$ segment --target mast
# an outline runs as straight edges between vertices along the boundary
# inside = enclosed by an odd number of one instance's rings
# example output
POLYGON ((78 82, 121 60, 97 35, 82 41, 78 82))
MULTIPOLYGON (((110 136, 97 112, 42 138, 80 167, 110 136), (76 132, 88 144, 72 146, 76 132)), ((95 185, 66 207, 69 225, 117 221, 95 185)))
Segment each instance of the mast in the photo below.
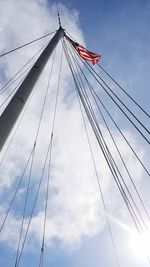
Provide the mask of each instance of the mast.
POLYGON ((5 109, 0 117, 0 151, 1 151, 7 139, 17 120, 21 112, 31 93, 37 80, 39 77, 46 64, 57 44, 64 34, 64 29, 60 26, 59 28, 51 40, 37 60, 26 77, 9 103, 5 109))

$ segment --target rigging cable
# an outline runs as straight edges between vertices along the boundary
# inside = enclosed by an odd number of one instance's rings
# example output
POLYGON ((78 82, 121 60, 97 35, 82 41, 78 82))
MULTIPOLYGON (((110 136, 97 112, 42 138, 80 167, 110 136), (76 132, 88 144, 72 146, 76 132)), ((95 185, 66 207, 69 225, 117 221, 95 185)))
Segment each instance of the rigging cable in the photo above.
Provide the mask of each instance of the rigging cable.
POLYGON ((88 70, 94 78, 98 83, 111 99, 117 106, 122 112, 134 127, 145 140, 149 145, 150 141, 148 139, 138 127, 133 121, 127 114, 123 109, 117 102, 112 95, 107 91, 109 90, 117 99, 127 110, 147 132, 148 134, 150 133, 149 131, 132 112, 123 102, 113 91, 107 84, 99 75, 90 65, 90 64, 86 62, 86 64, 84 61, 79 55, 76 50, 75 51, 77 55, 84 65, 88 70), (104 85, 101 83, 98 79, 99 78, 104 84, 104 85), (109 89, 108 90, 103 86, 106 85, 105 86, 109 89), (96 79, 95 73, 98 77, 96 79))
POLYGON ((97 64, 102 71, 117 85, 129 98, 133 101, 136 106, 140 108, 143 113, 145 113, 145 116, 146 114, 148 118, 150 118, 150 114, 149 116, 148 112, 145 111, 143 107, 141 107, 141 105, 135 100, 133 98, 130 94, 129 96, 129 92, 128 94, 125 89, 110 75, 98 62, 97 64))
MULTIPOLYGON (((121 130, 117 124, 108 110, 102 101, 97 93, 94 89, 93 87, 92 90, 94 93, 96 97, 109 117, 113 123, 114 124, 121 135, 131 150, 136 158, 139 162, 140 163, 144 170, 148 175, 149 177, 150 175, 150 173, 147 168, 142 161, 136 152, 133 148, 130 143, 121 130)), ((79 56, 74 49, 73 50, 76 54, 79 58, 79 56)), ((72 39, 76 41, 70 34, 67 35, 71 36, 72 39)), ((84 63, 83 61, 82 63, 84 63)), ((81 61, 81 58, 80 59, 81 61)))
POLYGON ((143 168, 148 175, 149 177, 150 175, 150 173, 147 168, 139 157, 138 155, 133 148, 130 143, 121 130, 115 121, 106 107, 96 92, 92 87, 92 90, 94 93, 96 97, 106 112, 110 118, 112 122, 113 122, 117 129, 120 133, 130 148, 137 159, 140 163, 143 168))
POLYGON ((78 94, 78 99, 83 120, 85 130, 87 138, 87 140, 91 156, 91 157, 93 164, 95 173, 98 186, 101 200, 102 202, 105 214, 108 228, 110 233, 110 237, 112 242, 112 247, 113 247, 116 260, 117 266, 120 267, 119 259, 116 247, 115 242, 112 231, 107 210, 103 194, 100 182, 98 173, 95 160, 94 157, 94 156, 90 140, 87 128, 86 123, 83 112, 81 104, 79 97, 79 95, 78 94))
MULTIPOLYGON (((6 214, 4 218, 3 222, 0 228, 0 234, 1 232, 2 231, 8 216, 11 208, 17 195, 17 193, 20 187, 24 176, 29 163, 32 156, 33 151, 33 147, 32 149, 28 159, 24 169, 17 186, 10 203, 8 208, 6 212, 4 213, 6 214)), ((23 119, 23 117, 24 117, 30 102, 36 90, 37 84, 36 84, 35 88, 28 101, 25 109, 23 113, 15 130, 9 143, 8 144, 7 148, 0 162, 0 168, 6 155, 14 138, 17 131, 23 119)))
POLYGON ((18 184, 13 196, 13 197, 7 210, 5 214, 5 216, 0 228, 0 233, 1 233, 3 229, 5 224, 11 208, 13 204, 19 189, 21 184, 26 171, 30 161, 31 157, 32 157, 33 149, 32 150, 30 154, 24 169, 18 184))
POLYGON ((32 155, 30 171, 28 182, 27 188, 25 201, 23 214, 21 227, 19 239, 17 253, 15 263, 15 267, 19 266, 18 265, 18 260, 20 248, 21 241, 23 229, 24 224, 24 220, 26 211, 28 197, 29 191, 29 187, 32 173, 33 165, 34 155, 36 146, 39 133, 41 125, 43 115, 47 98, 49 86, 49 84, 51 76, 54 63, 55 56, 56 52, 56 49, 54 52, 54 55, 52 63, 51 70, 49 75, 48 86, 47 86, 45 94, 43 103, 42 108, 40 115, 39 121, 37 129, 34 143, 33 148, 33 155, 32 155))
MULTIPOLYGON (((46 167, 47 160, 49 162, 48 173, 47 189, 46 196, 45 212, 44 225, 43 239, 42 243, 41 252, 42 256, 41 257, 42 260, 40 261, 41 267, 43 266, 43 257, 44 249, 45 241, 44 243, 46 226, 47 209, 47 205, 49 185, 50 174, 51 158, 52 141, 53 137, 53 129, 52 131, 50 141, 50 145, 47 153, 46 162, 44 166, 46 167)), ((86 103, 84 99, 85 95, 85 93, 83 98, 83 94, 79 93, 79 91, 77 91, 79 98, 80 103, 82 103, 84 107, 86 114, 88 113, 87 117, 89 118, 90 123, 93 123, 93 126, 97 135, 97 138, 99 138, 98 135, 99 127, 98 127, 94 117, 92 118, 92 110, 90 110, 90 107, 88 103, 87 105, 88 100, 86 99, 87 102, 86 103), (89 108, 89 110, 87 109, 89 108), (84 102, 84 105, 83 103, 84 102), (87 107, 88 105, 88 108, 87 107)), ((106 148, 108 162, 109 161, 111 162, 110 165, 111 166, 112 164, 112 170, 116 167, 113 160, 106 148)), ((19 264, 23 249, 21 247, 21 253, 19 256, 20 247, 19 245, 19 248, 17 252, 18 253, 16 262, 18 262, 14 265, 17 267, 19 264)), ((123 191, 122 186, 120 186, 128 206, 128 201, 126 198, 126 194, 124 194, 124 189, 123 191)), ((31 163, 31 167, 30 171, 31 173, 33 162, 33 158, 34 151, 31 157, 32 158, 31 163)), ((91 150, 91 154, 93 161, 93 163, 95 166, 96 167, 93 155, 92 151, 91 150)), ((102 198, 102 203, 103 201, 103 193, 101 196, 102 198)), ((103 204, 105 210, 105 201, 103 204)), ((97 176, 97 178, 99 182, 99 178, 97 176)), ((99 184, 100 190, 101 192, 101 188, 99 184)), ((44 170, 46 169, 43 166, 44 170)), ((44 172, 43 170, 43 174, 44 176, 44 172)), ((27 186, 27 190, 28 192, 28 188, 27 186)), ((107 209, 105 212, 107 213, 107 209)), ((23 241, 23 245, 24 247, 24 243, 23 241)), ((108 217, 108 213, 107 216, 105 217, 108 217)), ((36 143, 33 144, 36 145, 36 143)), ((34 214, 32 213, 31 213, 32 215, 34 214)), ((28 227, 27 229, 29 229, 28 227)), ((79 85, 79 82, 78 83, 79 85)), ((89 145, 90 147, 90 144, 89 145)), ((35 147, 34 148, 35 150, 35 147)), ((114 172, 115 174, 115 171, 114 172)), ((33 206, 34 208, 34 205, 33 206)))
POLYGON ((18 259, 20 248, 22 235, 23 231, 24 223, 26 212, 28 200, 29 193, 31 180, 33 167, 34 158, 36 143, 35 141, 33 148, 32 152, 33 151, 31 158, 31 163, 30 167, 28 180, 26 192, 24 204, 23 213, 21 222, 21 226, 20 230, 18 243, 16 256, 15 263, 15 267, 17 267, 18 259))
POLYGON ((43 36, 33 40, 20 46, 6 52, 0 55, 0 57, 2 57, 6 55, 16 51, 20 49, 33 43, 46 37, 51 35, 55 33, 57 31, 53 31, 53 32, 47 34, 43 36))
MULTIPOLYGON (((114 165, 114 161, 112 156, 111 155, 109 150, 104 140, 102 141, 105 143, 100 143, 103 142, 99 140, 100 136, 98 138, 98 133, 95 127, 98 127, 96 123, 96 125, 92 124, 97 122, 94 122, 90 114, 84 101, 83 100, 83 96, 82 96, 80 91, 76 80, 71 66, 70 66, 72 74, 73 74, 74 80, 76 84, 76 88, 78 89, 79 95, 81 99, 82 103, 84 107, 92 127, 94 131, 97 138, 97 140, 100 146, 104 156, 116 182, 120 192, 122 195, 126 205, 135 224, 137 230, 140 231, 142 230, 142 227, 139 221, 131 204, 120 182, 118 179, 118 176, 115 169, 116 165, 114 165)), ((99 127, 98 130, 100 131, 99 127)), ((69 66, 71 64, 70 62, 69 66)), ((102 138, 102 135, 101 136, 102 138)))
MULTIPOLYGON (((85 63, 85 62, 82 61, 87 68, 90 72, 92 75, 101 86, 113 101, 122 112, 127 118, 130 122, 135 128, 139 133, 145 140, 148 144, 150 143, 146 136, 145 136, 137 126, 132 120, 119 105, 116 101, 106 89, 99 81, 94 74, 90 70, 85 63)), ((148 133, 149 133, 149 132, 147 129, 148 133)), ((119 99, 118 96, 117 98, 119 99)))
POLYGON ((100 198, 102 202, 105 214, 108 227, 110 233, 110 237, 112 242, 112 247, 113 247, 116 260, 117 266, 119 267, 120 265, 118 256, 117 252, 113 235, 111 227, 109 220, 108 214, 106 206, 104 199, 104 198, 101 186, 99 179, 99 177, 96 165, 92 148, 90 140, 89 135, 87 128, 86 123, 83 112, 79 95, 77 90, 77 96, 79 105, 84 126, 88 144, 91 157, 92 160, 95 173, 98 186, 100 195, 100 198))
POLYGON ((0 161, 0 169, 1 167, 1 166, 9 149, 15 137, 17 131, 25 115, 31 100, 37 88, 40 78, 39 79, 36 84, 33 90, 33 91, 29 97, 29 100, 27 100, 27 103, 22 114, 21 115, 17 125, 11 138, 9 142, 8 143, 7 147, 0 161))
MULTIPOLYGON (((120 151, 114 138, 110 129, 109 128, 109 127, 103 114, 101 109, 98 104, 94 94, 93 93, 92 88, 93 88, 91 84, 87 78, 82 70, 82 69, 79 63, 75 58, 72 53, 72 51, 69 52, 71 53, 74 60, 76 64, 78 69, 79 69, 83 76, 87 84, 93 98, 100 113, 106 127, 113 142, 115 146, 121 160, 125 169, 126 169, 126 171, 133 186, 135 191, 136 192, 139 199, 144 210, 146 215, 147 215, 147 216, 150 221, 150 217, 146 208, 142 199, 141 198, 140 194, 139 193, 128 169, 122 156, 120 151)), ((75 54, 74 50, 73 51, 75 54)), ((79 71, 78 72, 79 74, 79 71)))
MULTIPOLYGON (((89 69, 85 63, 84 63, 85 65, 96 80, 101 86, 113 101, 122 112, 130 122, 135 128, 139 133, 145 140, 148 144, 150 143, 148 139, 142 132, 138 127, 133 121, 125 112, 119 105, 116 101, 106 89, 99 81, 96 77, 89 69)), ((149 133, 148 129, 137 119, 137 120, 148 133, 149 133)), ((125 108, 126 106, 119 98, 114 92, 113 95, 115 95, 117 99, 119 99, 120 102, 124 104, 123 105, 125 108)), ((112 92, 113 92, 108 85, 106 85, 111 91, 112 92)), ((135 118, 135 115, 131 112, 129 113, 132 113, 135 118)), ((97 76, 99 76, 98 73, 97 76)), ((129 110, 128 107, 127 110, 129 110)), ((96 74, 95 70, 94 71, 96 74)))
POLYGON ((41 47, 43 48, 41 48, 27 61, 14 75, 14 76, 9 79, 0 89, 0 95, 16 81, 18 81, 16 80, 22 76, 19 76, 15 81, 14 79, 29 63, 42 51, 43 51, 45 47, 48 43, 48 42, 43 46, 41 47), (13 81, 12 83, 10 82, 13 81))
MULTIPOLYGON (((75 86, 78 91, 80 97, 80 90, 79 92, 78 88, 79 90, 78 86, 77 81, 75 77, 75 74, 72 67, 68 57, 68 55, 66 52, 66 56, 71 72, 73 77, 74 83, 75 81, 75 86)), ((124 199, 126 204, 131 216, 133 219, 137 230, 139 233, 140 230, 135 220, 134 219, 135 219, 132 213, 131 212, 130 206, 129 205, 129 201, 128 203, 126 198, 124 199)), ((82 99, 80 98, 81 100, 82 102, 82 99)), ((84 104, 83 101, 82 104, 84 104)), ((85 109, 85 106, 84 107, 85 109)))
POLYGON ((0 106, 1 109, 4 105, 10 98, 13 94, 14 93, 15 95, 15 93, 18 89, 18 88, 22 83, 27 76, 30 71, 30 70, 32 67, 33 65, 34 67, 34 63, 26 69, 18 78, 17 81, 22 75, 23 77, 13 89, 6 97, 3 101, 0 106))
MULTIPOLYGON (((18 246, 16 259, 15 266, 18 266, 19 262, 17 261, 21 258, 18 258, 20 249, 21 235, 22 235, 24 220, 25 216, 25 212, 27 203, 29 188, 30 181, 29 181, 31 177, 33 162, 35 148, 37 140, 40 127, 43 113, 44 109, 44 107, 42 107, 42 110, 39 123, 37 130, 36 137, 35 139, 33 148, 24 170, 23 175, 22 175, 16 190, 10 205, 7 211, 7 213, 6 215, 0 231, 1 231, 5 223, 9 213, 11 207, 14 201, 20 186, 24 175, 30 160, 32 157, 32 159, 29 178, 28 183, 26 196, 24 209, 22 222, 21 229, 20 233, 18 246)), ((43 106, 45 106, 46 99, 48 91, 48 87, 47 87, 44 101, 43 106)), ((51 69, 50 75, 50 77, 52 72, 54 61, 55 55, 55 51, 51 69)))
MULTIPOLYGON (((97 137, 97 139, 97 140, 100 146, 104 156, 110 169, 113 176, 117 184, 119 190, 124 200, 128 210, 132 218, 136 228, 139 233, 142 229, 139 220, 138 220, 136 215, 128 198, 122 186, 119 181, 119 180, 115 179, 118 177, 116 176, 115 178, 116 172, 112 163, 112 156, 110 159, 110 150, 108 155, 107 151, 100 141, 97 137)), ((67 51, 65 50, 66 57, 72 74, 74 82, 75 82, 75 86, 77 90, 81 101, 83 105, 87 115, 92 127, 96 137, 98 136, 97 135, 95 131, 95 127, 91 119, 91 118, 84 101, 83 102, 83 97, 80 91, 78 82, 76 81, 78 80, 75 74, 74 68, 72 66, 72 62, 71 64, 70 59, 67 51)))
MULTIPOLYGON (((1 109, 3 106, 12 95, 14 92, 15 94, 16 89, 18 89, 18 88, 26 77, 30 71, 32 67, 33 67, 35 62, 33 62, 32 65, 31 65, 25 70, 24 71, 15 81, 16 82, 19 78, 23 76, 23 77, 14 88, 6 97, 5 99, 0 106, 1 109)), ((35 54, 37 55, 41 50, 41 49, 35 54)), ((44 49, 44 47, 47 45, 45 45, 41 48, 44 49)), ((5 89, 2 93, 7 89, 5 87, 5 89)), ((14 82, 11 84, 12 85, 14 82)), ((26 63, 25 65, 27 65, 26 63)), ((33 60, 33 57, 32 58, 33 60)))
MULTIPOLYGON (((37 200, 40 190, 44 175, 46 166, 48 159, 51 148, 51 143, 52 139, 50 136, 50 142, 49 140, 48 148, 47 150, 45 159, 41 175, 38 186, 34 200, 30 216, 27 227, 25 235, 23 240, 22 245, 20 249, 20 253, 18 259, 17 266, 15 267, 18 267, 20 262, 24 247, 26 241, 30 226, 32 218, 33 218, 33 215, 35 208, 37 200)), ((51 70, 50 77, 51 77, 52 72, 52 68, 51 70)), ((47 91, 49 87, 50 86, 47 86, 47 91)), ((48 83, 49 84, 50 82, 50 78, 48 83)))
POLYGON ((23 74, 25 75, 23 77, 14 88, 6 97, 0 105, 0 110, 4 105, 10 98, 13 94, 14 92, 15 94, 15 90, 16 92, 18 88, 21 84, 27 75, 30 68, 28 68, 23 74))
POLYGON ((120 172, 113 158, 112 159, 114 164, 118 172, 120 177, 121 177, 122 182, 123 182, 126 189, 128 193, 129 194, 132 201, 141 219, 145 227, 146 227, 145 222, 144 222, 138 209, 133 198, 132 197, 132 196, 126 185, 120 172))
MULTIPOLYGON (((148 118, 150 118, 150 114, 149 116, 148 112, 145 111, 143 107, 141 107, 141 105, 134 99, 133 98, 127 91, 126 93, 126 91, 112 76, 98 63, 97 62, 98 67, 114 82, 126 95, 131 99, 129 100, 132 100, 137 107, 140 108, 143 113, 145 113, 145 116, 146 114, 148 118)), ((68 36, 76 42, 79 43, 70 35, 67 31, 68 36)))
MULTIPOLYGON (((146 226, 135 203, 129 190, 128 189, 128 188, 121 174, 119 169, 118 168, 118 167, 115 162, 114 159, 110 153, 109 148, 108 150, 108 146, 107 146, 102 134, 100 129, 98 125, 97 126, 97 127, 100 133, 102 139, 104 143, 106 148, 106 153, 107 151, 110 158, 111 164, 114 172, 116 176, 118 176, 117 173, 117 171, 124 185, 126 190, 127 190, 127 192, 129 195, 133 203, 135 208, 139 215, 145 227, 146 227, 146 226), (116 167, 116 171, 115 169, 116 167)), ((139 225, 140 223, 131 204, 130 202, 129 204, 131 209, 132 209, 132 213, 134 213, 134 217, 136 217, 136 219, 138 222, 139 225)), ((117 178, 119 186, 121 186, 123 191, 124 191, 123 194, 126 195, 125 191, 124 190, 122 186, 120 180, 119 182, 119 178, 117 178)), ((125 197, 126 198, 128 196, 125 196, 125 197)), ((127 201, 129 202, 129 200, 127 201)), ((96 123, 97 125, 97 122, 96 123)))
POLYGON ((63 49, 62 49, 60 62, 60 66, 58 76, 58 81, 57 90, 55 106, 53 118, 52 128, 51 133, 51 145, 49 153, 48 168, 47 186, 46 189, 45 207, 44 221, 43 230, 43 235, 41 249, 39 265, 39 267, 43 267, 44 254, 45 248, 45 238, 46 230, 47 212, 48 206, 49 190, 50 182, 51 168, 52 150, 54 131, 55 126, 56 114, 58 103, 58 99, 60 87, 60 83, 62 67, 63 51, 63 49))
POLYGON ((118 94, 115 94, 108 84, 104 81, 101 77, 94 69, 87 61, 87 64, 99 78, 111 92, 117 99, 127 110, 134 118, 145 130, 149 135, 150 133, 150 132, 143 124, 133 113, 123 102, 117 95, 118 94))
POLYGON ((33 218, 33 215, 35 208, 38 197, 41 187, 41 186, 43 179, 45 170, 48 157, 50 148, 50 141, 49 143, 45 159, 41 175, 37 189, 33 204, 30 216, 26 230, 25 235, 23 240, 22 245, 20 249, 20 253, 18 257, 17 266, 18 267, 20 262, 23 251, 27 237, 29 230, 32 218, 33 218))

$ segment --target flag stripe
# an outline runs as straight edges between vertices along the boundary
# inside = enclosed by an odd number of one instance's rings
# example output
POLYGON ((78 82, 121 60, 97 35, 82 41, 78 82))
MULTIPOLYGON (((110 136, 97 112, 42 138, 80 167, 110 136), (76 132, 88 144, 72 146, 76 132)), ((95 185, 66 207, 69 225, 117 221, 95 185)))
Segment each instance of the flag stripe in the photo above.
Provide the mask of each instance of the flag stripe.
POLYGON ((67 36, 66 37, 76 50, 82 59, 83 58, 84 60, 88 60, 93 62, 93 64, 97 63, 100 60, 101 56, 89 51, 81 45, 79 45, 79 44, 75 42, 67 36))

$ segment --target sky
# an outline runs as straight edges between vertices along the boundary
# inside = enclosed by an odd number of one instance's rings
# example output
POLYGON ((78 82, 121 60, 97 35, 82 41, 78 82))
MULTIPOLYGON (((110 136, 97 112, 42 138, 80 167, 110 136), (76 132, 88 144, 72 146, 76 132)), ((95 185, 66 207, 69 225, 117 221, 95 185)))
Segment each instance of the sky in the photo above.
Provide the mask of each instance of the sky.
MULTIPOLYGON (((59 96, 52 154, 52 163, 46 232, 44 262, 45 267, 51 266, 80 267, 100 266, 107 267, 117 266, 106 221, 106 217, 100 197, 86 137, 83 123, 74 87, 66 61, 63 55, 63 66, 61 76, 61 88, 59 96)), ((91 51, 101 54, 101 64, 148 112, 150 95, 149 84, 150 71, 149 67, 150 51, 150 38, 149 33, 150 15, 150 2, 145 0, 120 1, 116 0, 82 1, 64 1, 60 2, 59 7, 62 25, 79 43, 83 44, 91 51)), ((58 28, 55 1, 41 0, 6 0, 0 2, 0 54, 24 43, 39 37, 58 28)), ((52 58, 45 68, 36 90, 28 106, 9 150, 0 168, 0 223, 2 223, 6 209, 11 200, 18 181, 21 176, 32 148, 39 119, 52 61, 52 58)), ((149 266, 136 245, 137 240, 134 236, 134 227, 101 153, 90 127, 87 123, 95 158, 108 212, 117 252, 121 267, 129 266, 136 267, 145 267, 149 266)), ((25 218, 24 231, 27 225, 32 204, 40 177, 48 142, 49 135, 51 131, 61 54, 61 43, 56 51, 53 75, 40 130, 33 164, 34 168, 31 181, 27 211, 25 218)), ((11 210, 0 238, 0 266, 14 266, 23 204, 29 169, 28 169, 14 204, 11 210)), ((43 181, 40 194, 32 222, 30 227, 29 236, 19 266, 39 266, 39 260, 43 227, 45 191, 47 182, 43 181)), ((150 197, 149 190, 150 183, 148 177, 143 170, 112 124, 110 124, 115 137, 144 202, 149 210, 150 197)), ((47 38, 19 51, 0 58, 0 82, 1 86, 17 72, 21 66, 31 58, 49 39, 47 38)), ((149 161, 148 147, 143 140, 112 104, 95 82, 90 78, 95 87, 107 105, 109 110, 140 156, 148 167, 149 161)), ((101 120, 99 121, 114 156, 118 160, 117 154, 111 142, 108 134, 101 120)), ((126 102, 147 126, 148 120, 125 98, 126 102)), ((110 80, 109 83, 118 95, 123 96, 110 80)), ((9 93, 9 88, 4 95, 0 95, 1 104, 9 93)), ((122 168, 122 164, 118 161, 118 165, 122 168)), ((5 146, 1 158, 5 152, 5 146)), ((102 76, 107 80, 106 75, 102 76)))

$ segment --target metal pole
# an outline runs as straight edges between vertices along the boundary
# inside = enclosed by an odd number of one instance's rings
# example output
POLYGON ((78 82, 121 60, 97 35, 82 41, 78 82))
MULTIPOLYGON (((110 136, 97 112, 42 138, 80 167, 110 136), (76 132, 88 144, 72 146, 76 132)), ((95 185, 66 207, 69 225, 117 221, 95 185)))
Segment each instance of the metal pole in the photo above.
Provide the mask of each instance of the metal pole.
POLYGON ((5 109, 0 117, 0 151, 1 151, 8 137, 24 106, 28 98, 31 93, 34 86, 42 71, 46 64, 54 49, 64 34, 64 30, 61 26, 57 31, 56 33, 37 60, 24 80, 11 100, 5 109))

